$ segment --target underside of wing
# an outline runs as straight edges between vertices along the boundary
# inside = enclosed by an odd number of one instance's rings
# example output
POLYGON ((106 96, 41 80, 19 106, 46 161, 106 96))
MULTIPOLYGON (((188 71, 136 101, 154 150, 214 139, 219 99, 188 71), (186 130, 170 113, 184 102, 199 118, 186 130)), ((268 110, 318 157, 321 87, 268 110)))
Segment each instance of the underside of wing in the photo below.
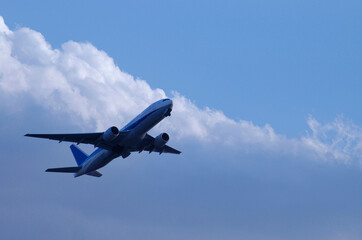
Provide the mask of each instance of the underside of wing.
POLYGON ((137 145, 135 149, 132 150, 135 151, 140 151, 138 152, 145 151, 153 152, 164 153, 179 154, 182 152, 167 145, 165 145, 161 148, 156 148, 154 145, 154 140, 156 139, 148 134, 147 133, 145 137, 141 142, 141 143, 137 145))
POLYGON ((64 141, 78 143, 95 144, 103 133, 102 132, 98 132, 96 133, 84 133, 64 134, 27 134, 24 136, 30 137, 41 138, 53 140, 57 140, 60 142, 64 141))
POLYGON ((57 140, 60 142, 64 141, 69 142, 73 142, 79 144, 81 143, 86 144, 91 144, 97 147, 104 148, 102 149, 112 150, 113 148, 120 139, 121 138, 125 137, 128 133, 129 132, 119 132, 119 133, 115 141, 106 142, 108 141, 106 141, 102 138, 103 132, 97 132, 95 133, 83 133, 61 134, 27 134, 24 136, 30 137, 41 138, 53 140, 57 140))
POLYGON ((167 145, 165 145, 162 150, 162 153, 168 153, 177 154, 181 154, 181 151, 175 149, 167 145))

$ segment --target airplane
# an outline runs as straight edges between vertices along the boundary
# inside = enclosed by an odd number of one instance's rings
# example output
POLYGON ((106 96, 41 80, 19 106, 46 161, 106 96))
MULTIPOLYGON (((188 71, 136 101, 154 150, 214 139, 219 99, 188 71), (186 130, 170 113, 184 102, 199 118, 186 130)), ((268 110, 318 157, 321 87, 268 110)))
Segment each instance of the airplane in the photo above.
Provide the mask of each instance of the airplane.
POLYGON ((78 146, 80 143, 93 145, 98 148, 92 153, 88 155, 75 145, 73 143, 70 148, 78 166, 71 167, 55 168, 47 168, 46 172, 74 173, 74 177, 78 177, 83 175, 87 175, 97 177, 103 176, 98 170, 106 165, 114 159, 119 157, 126 158, 133 152, 137 152, 141 153, 143 151, 163 153, 180 154, 181 152, 167 145, 170 136, 164 132, 155 137, 155 138, 146 133, 165 118, 171 115, 173 104, 172 100, 166 98, 153 103, 120 130, 114 126, 108 128, 105 132, 87 133, 59 134, 25 134, 26 137, 44 138, 54 140, 70 142, 75 142, 78 146))

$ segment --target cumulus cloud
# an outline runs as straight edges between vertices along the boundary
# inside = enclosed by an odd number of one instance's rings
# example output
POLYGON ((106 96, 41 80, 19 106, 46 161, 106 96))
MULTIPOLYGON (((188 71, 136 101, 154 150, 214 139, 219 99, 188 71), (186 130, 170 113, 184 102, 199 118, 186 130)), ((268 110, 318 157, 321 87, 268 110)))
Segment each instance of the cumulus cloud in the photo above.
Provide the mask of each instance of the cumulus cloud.
MULTIPOLYGON (((111 125, 121 126, 151 103, 167 96, 162 89, 152 89, 146 81, 134 77, 120 70, 115 64, 112 58, 89 43, 81 43, 70 41, 63 44, 60 49, 54 49, 44 38, 42 34, 28 28, 20 28, 14 31, 10 30, 0 16, 0 92, 4 100, 0 106, 13 108, 12 103, 16 102, 21 96, 25 96, 39 106, 45 109, 68 114, 78 119, 80 123, 88 125, 87 129, 94 128, 99 131, 104 130, 111 125)), ((335 160, 347 163, 360 161, 359 157, 362 152, 362 129, 340 117, 329 123, 322 125, 315 119, 309 116, 308 123, 310 130, 300 139, 291 139, 277 133, 270 125, 258 126, 249 121, 230 119, 220 111, 208 108, 201 109, 180 93, 173 92, 171 97, 174 101, 174 107, 172 121, 164 121, 158 129, 170 131, 178 140, 194 138, 201 143, 212 143, 228 147, 232 147, 244 152, 252 152, 265 151, 290 155, 307 154, 313 158, 322 159, 326 161, 335 160)))

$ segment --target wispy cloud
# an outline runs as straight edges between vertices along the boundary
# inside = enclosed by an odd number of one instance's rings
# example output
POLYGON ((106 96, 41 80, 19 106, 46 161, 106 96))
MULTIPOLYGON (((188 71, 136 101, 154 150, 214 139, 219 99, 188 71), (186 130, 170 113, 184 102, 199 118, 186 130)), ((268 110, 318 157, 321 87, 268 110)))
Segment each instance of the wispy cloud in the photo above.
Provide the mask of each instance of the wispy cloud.
MULTIPOLYGON (((40 33, 28 28, 20 28, 14 31, 9 30, 0 16, 0 91, 5 99, 0 106, 13 108, 12 103, 17 102, 21 96, 25 96, 43 109, 70 114, 77 118, 82 123, 101 131, 114 124, 119 125, 124 124, 150 103, 166 96, 165 92, 161 89, 152 89, 146 81, 134 77, 120 70, 111 57, 91 44, 71 41, 64 43, 60 49, 53 49, 40 33)), ((331 123, 322 124, 310 116, 307 122, 310 129, 301 139, 292 139, 277 133, 270 125, 258 126, 249 121, 231 119, 224 115, 222 111, 207 108, 201 109, 180 93, 173 92, 174 108, 171 122, 163 122, 159 129, 170 131, 177 139, 192 139, 202 143, 210 143, 214 146, 231 147, 244 152, 257 152, 262 151, 293 156, 304 154, 313 159, 321 159, 325 161, 340 161, 346 163, 361 162, 360 158, 362 151, 362 129, 351 122, 339 116, 331 123)))
POLYGON ((342 161, 346 163, 349 163, 356 160, 362 163, 361 159, 362 153, 362 128, 354 124, 353 122, 345 120, 342 116, 337 117, 334 121, 323 125, 317 121, 317 120, 310 116, 307 121, 310 130, 305 137, 302 137, 301 142, 314 149, 320 158, 326 161, 333 159, 342 161))

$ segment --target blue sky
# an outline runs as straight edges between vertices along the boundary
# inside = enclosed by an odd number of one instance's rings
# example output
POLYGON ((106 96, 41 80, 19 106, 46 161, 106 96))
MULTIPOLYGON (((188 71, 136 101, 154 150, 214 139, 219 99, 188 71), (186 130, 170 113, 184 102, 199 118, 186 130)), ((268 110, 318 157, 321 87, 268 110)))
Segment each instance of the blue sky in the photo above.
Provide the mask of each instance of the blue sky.
POLYGON ((361 30, 360 1, 156 1, 105 1, 101 3, 93 1, 67 1, 55 2, 33 1, 9 1, 3 4, 1 13, 10 27, 27 26, 42 33, 53 47, 59 48, 61 44, 69 40, 88 42, 105 51, 113 58, 120 69, 148 81, 152 87, 163 88, 168 94, 172 90, 178 91, 191 99, 201 107, 206 106, 221 110, 234 119, 247 119, 259 124, 269 123, 281 133, 294 137, 304 134, 306 126, 305 121, 310 113, 324 123, 341 114, 360 125, 362 121, 358 108, 361 97, 361 30))
MULTIPOLYGON (((362 115, 360 109, 362 87, 361 56, 361 3, 357 1, 141 1, 118 2, 66 1, 59 2, 37 1, 9 1, 2 4, 0 24, 0 139, 0 161, 5 170, 0 176, 1 199, 0 210, 0 239, 63 239, 67 238, 108 239, 120 238, 135 239, 216 239, 361 239, 362 209, 361 173, 362 137, 362 115), (173 115, 151 131, 152 136, 166 130, 171 136, 170 145, 183 151, 180 156, 135 154, 124 160, 116 159, 102 170, 103 177, 99 179, 84 177, 75 179, 68 175, 43 173, 48 167, 73 166, 74 162, 68 144, 24 138, 24 133, 102 131, 113 125, 121 127, 151 103, 167 95, 174 100, 173 115)), ((81 146, 88 154, 94 147, 81 146)))

